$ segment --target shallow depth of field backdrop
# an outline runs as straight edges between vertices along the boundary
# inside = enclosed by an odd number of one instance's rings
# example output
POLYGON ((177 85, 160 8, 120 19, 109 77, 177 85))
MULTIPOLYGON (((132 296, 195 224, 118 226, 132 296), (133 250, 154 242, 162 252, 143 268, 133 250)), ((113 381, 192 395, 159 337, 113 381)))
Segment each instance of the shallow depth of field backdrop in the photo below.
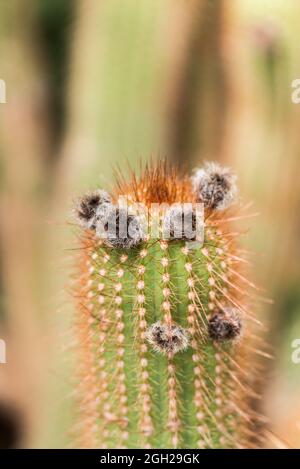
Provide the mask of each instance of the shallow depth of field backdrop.
MULTIPOLYGON (((265 288, 267 296, 273 298, 274 304, 262 304, 261 312, 269 326, 268 338, 274 349, 274 359, 270 362, 264 390, 263 405, 270 421, 269 428, 290 447, 300 447, 300 365, 292 362, 292 342, 300 336, 300 283, 299 240, 300 183, 299 172, 300 144, 300 106, 291 102, 292 81, 300 77, 300 3, 294 0, 0 0, 0 79, 6 83, 6 103, 0 103, 0 338, 6 342, 7 364, 0 364, 0 447, 66 447, 70 444, 68 430, 72 421, 72 390, 69 379, 74 360, 69 349, 72 303, 65 288, 72 268, 69 249, 75 246, 74 230, 67 224, 73 197, 89 187, 112 185, 115 164, 126 170, 128 161, 134 168, 152 156, 161 158, 165 156, 188 170, 208 158, 233 166, 238 174, 242 198, 253 202, 253 213, 259 212, 259 216, 245 221, 245 246, 253 252, 253 278, 265 288)), ((274 436, 268 445, 279 444, 274 436)))

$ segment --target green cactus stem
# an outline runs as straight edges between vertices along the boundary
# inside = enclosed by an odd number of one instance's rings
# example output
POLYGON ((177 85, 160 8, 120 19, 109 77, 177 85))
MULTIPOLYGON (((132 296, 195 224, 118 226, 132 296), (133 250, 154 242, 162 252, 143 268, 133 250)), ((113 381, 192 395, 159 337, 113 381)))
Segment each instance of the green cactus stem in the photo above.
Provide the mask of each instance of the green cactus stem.
MULTIPOLYGON (((120 178, 111 197, 102 190, 91 192, 78 201, 75 212, 82 229, 79 236, 80 246, 77 262, 78 278, 75 294, 77 302, 76 331, 78 340, 77 395, 78 420, 76 427, 78 446, 90 448, 241 448, 257 446, 257 426, 261 419, 254 409, 253 402, 258 396, 252 386, 255 376, 256 339, 258 322, 249 309, 248 288, 251 284, 244 276, 245 263, 238 245, 236 230, 230 228, 231 218, 237 218, 236 180, 230 171, 213 163, 196 171, 192 177, 182 176, 163 162, 154 167, 148 167, 139 178, 133 174, 126 180, 120 178), (139 226, 139 216, 130 216, 134 229, 129 241, 117 231, 115 240, 109 233, 106 222, 111 213, 117 213, 117 226, 121 217, 121 209, 115 210, 119 195, 127 197, 129 204, 142 203, 151 211, 152 204, 204 203, 204 243, 191 242, 172 234, 167 240, 159 236, 154 239, 139 226), (102 221, 108 237, 102 236, 99 225, 102 221)), ((173 228, 179 219, 173 218, 173 228)))

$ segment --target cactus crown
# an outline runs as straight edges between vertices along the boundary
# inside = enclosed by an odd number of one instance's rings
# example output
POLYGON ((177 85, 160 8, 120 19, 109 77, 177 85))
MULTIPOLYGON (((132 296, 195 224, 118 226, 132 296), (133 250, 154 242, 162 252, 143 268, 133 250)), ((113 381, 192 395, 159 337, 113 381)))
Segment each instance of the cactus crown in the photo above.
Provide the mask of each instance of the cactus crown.
POLYGON ((133 172, 129 180, 119 177, 114 193, 110 196, 103 190, 85 195, 77 204, 76 213, 79 224, 84 228, 79 237, 81 249, 77 259, 78 281, 76 285, 77 310, 76 331, 79 345, 78 380, 77 391, 79 412, 77 430, 81 447, 129 447, 188 448, 249 447, 256 444, 256 428, 260 418, 253 409, 253 400, 258 397, 250 385, 254 377, 249 371, 256 348, 253 327, 256 323, 245 301, 248 295, 244 288, 251 285, 244 276, 245 263, 237 244, 237 233, 230 230, 230 219, 236 216, 237 206, 230 206, 236 193, 235 178, 229 170, 213 164, 198 170, 193 177, 183 176, 175 169, 161 163, 146 168, 138 178, 133 172), (151 238, 147 224, 142 230, 140 216, 134 215, 125 216, 125 235, 121 233, 120 223, 123 209, 115 206, 120 195, 126 196, 129 204, 143 203, 149 210, 153 203, 176 204, 204 202, 204 240, 192 245, 181 235, 183 229, 175 230, 181 218, 176 210, 167 208, 161 216, 162 226, 166 218, 172 227, 169 239, 151 238), (110 232, 109 221, 114 213, 114 233, 110 232), (134 226, 129 236, 128 226, 134 226))

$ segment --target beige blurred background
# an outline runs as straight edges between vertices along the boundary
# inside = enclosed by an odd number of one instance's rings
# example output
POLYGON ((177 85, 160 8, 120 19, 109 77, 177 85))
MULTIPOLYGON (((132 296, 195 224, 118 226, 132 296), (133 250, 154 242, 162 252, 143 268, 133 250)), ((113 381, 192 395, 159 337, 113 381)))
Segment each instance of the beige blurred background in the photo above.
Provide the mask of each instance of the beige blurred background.
POLYGON ((269 366, 263 391, 263 403, 273 437, 269 444, 300 448, 300 365, 292 362, 292 342, 300 336, 300 223, 298 218, 300 206, 300 106, 291 102, 292 81, 300 77, 300 3, 296 0, 0 0, 0 79, 6 84, 6 103, 0 103, 0 338, 5 341, 7 364, 0 364, 0 447, 66 447, 70 444, 68 431, 72 417, 72 354, 68 348, 72 301, 66 290, 72 270, 72 250, 75 245, 74 231, 68 222, 72 199, 84 189, 97 186, 111 187, 116 163, 126 171, 128 161, 134 167, 153 156, 172 160, 188 170, 210 158, 231 165, 238 174, 242 198, 253 202, 253 213, 259 212, 259 216, 246 221, 250 231, 243 242, 253 253, 253 277, 275 304, 261 304, 260 311, 271 328, 267 338, 274 348, 274 358, 269 366))

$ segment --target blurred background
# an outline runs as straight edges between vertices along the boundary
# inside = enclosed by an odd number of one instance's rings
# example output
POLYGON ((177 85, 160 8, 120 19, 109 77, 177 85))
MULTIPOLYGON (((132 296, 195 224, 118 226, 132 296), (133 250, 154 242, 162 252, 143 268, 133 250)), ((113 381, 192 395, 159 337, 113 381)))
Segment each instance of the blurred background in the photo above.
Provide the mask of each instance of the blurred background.
POLYGON ((0 79, 6 83, 6 103, 0 105, 0 339, 5 340, 7 364, 0 364, 0 447, 67 447, 70 443, 68 433, 72 416, 72 387, 68 376, 72 365, 65 347, 69 341, 70 320, 73 304, 66 290, 72 270, 71 250, 76 244, 72 227, 67 223, 73 198, 87 188, 99 186, 110 188, 116 163, 126 171, 128 161, 135 168, 152 157, 167 158, 179 164, 184 169, 191 169, 205 160, 217 160, 233 167, 238 174, 241 196, 253 203, 253 212, 259 212, 258 217, 246 221, 251 228, 244 241, 246 248, 253 252, 253 277, 275 304, 262 304, 260 313, 269 325, 268 339, 274 348, 274 358, 269 365, 263 396, 263 403, 273 437, 268 446, 277 446, 276 438, 289 447, 300 448, 300 365, 292 362, 292 342, 300 337, 300 288, 299 235, 300 184, 299 171, 300 145, 300 106, 291 102, 292 81, 300 77, 300 2, 294 0, 0 0, 0 79))

